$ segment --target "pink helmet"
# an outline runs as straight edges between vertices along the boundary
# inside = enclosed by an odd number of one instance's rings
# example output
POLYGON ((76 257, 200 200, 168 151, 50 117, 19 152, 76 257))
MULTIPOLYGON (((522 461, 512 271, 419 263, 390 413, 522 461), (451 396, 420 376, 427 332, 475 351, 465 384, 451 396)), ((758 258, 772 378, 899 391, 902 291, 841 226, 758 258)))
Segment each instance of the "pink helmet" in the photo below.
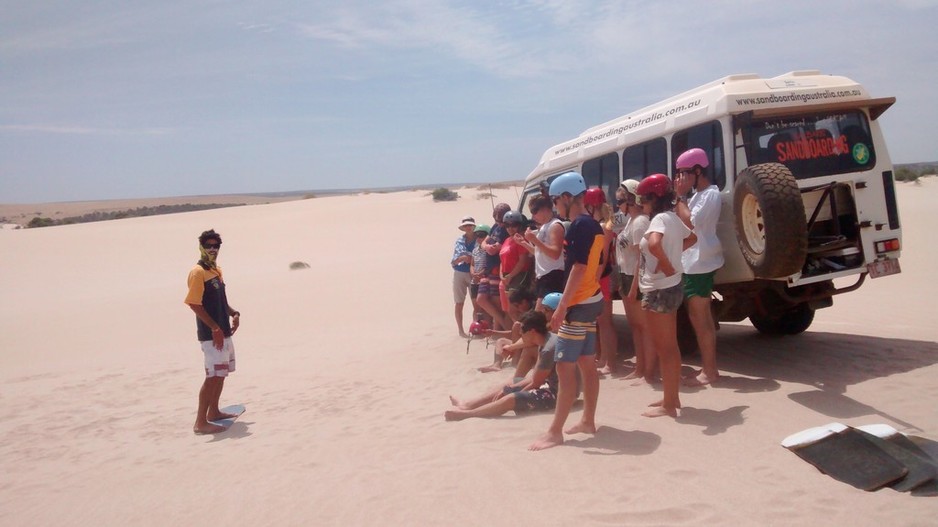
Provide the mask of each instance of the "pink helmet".
POLYGON ((709 161, 706 152, 700 148, 691 148, 680 155, 676 161, 676 169, 691 169, 698 165, 704 168, 709 167, 709 161))
POLYGON ((668 194, 671 190, 671 182, 667 175, 658 173, 650 175, 641 180, 636 190, 639 196, 654 195, 658 197, 662 197, 668 194))
POLYGON ((603 189, 599 188, 591 188, 586 191, 583 203, 587 206, 599 206, 607 201, 603 189))

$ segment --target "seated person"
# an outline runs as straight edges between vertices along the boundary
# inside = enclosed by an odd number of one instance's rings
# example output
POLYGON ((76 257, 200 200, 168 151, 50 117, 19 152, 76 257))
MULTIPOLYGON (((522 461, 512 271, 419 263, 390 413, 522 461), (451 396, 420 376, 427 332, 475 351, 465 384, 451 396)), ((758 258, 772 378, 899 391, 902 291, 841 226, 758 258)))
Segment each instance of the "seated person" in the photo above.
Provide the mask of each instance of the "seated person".
MULTIPOLYGON (((511 331, 500 331, 488 330, 483 334, 487 337, 499 337, 495 343, 495 352, 492 364, 477 369, 481 372, 486 373, 500 371, 505 360, 510 358, 513 365, 519 369, 516 376, 521 377, 525 375, 536 358, 532 353, 525 354, 523 350, 527 347, 521 339, 521 325, 520 320, 514 323, 511 331), (529 359, 522 369, 521 361, 526 354, 529 359)), ((519 313, 526 313, 534 306, 536 300, 532 292, 524 290, 512 292, 510 301, 519 313)), ((554 293, 549 303, 546 296, 538 311, 545 313, 549 320, 560 299, 560 293, 554 293)))
POLYGON ((534 411, 549 411, 555 407, 558 382, 554 365, 554 356, 557 338, 548 331, 547 322, 548 318, 542 312, 530 311, 523 313, 519 321, 522 325, 522 339, 526 345, 536 348, 538 352, 537 362, 533 372, 524 378, 503 386, 499 386, 477 398, 463 402, 451 396, 450 401, 455 408, 444 412, 444 418, 448 421, 457 421, 472 417, 495 417, 513 410, 518 414, 534 411))

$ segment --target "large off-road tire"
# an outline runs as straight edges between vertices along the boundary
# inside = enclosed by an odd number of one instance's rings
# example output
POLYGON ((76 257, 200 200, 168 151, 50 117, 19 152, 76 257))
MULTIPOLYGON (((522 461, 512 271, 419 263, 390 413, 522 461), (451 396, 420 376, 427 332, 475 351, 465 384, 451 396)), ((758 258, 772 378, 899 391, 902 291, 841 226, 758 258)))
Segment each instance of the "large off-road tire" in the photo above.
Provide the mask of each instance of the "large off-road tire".
POLYGON ((762 333, 769 335, 795 335, 803 332, 810 326, 814 319, 815 311, 806 303, 802 303, 795 306, 791 309, 781 313, 774 313, 765 315, 751 314, 749 318, 754 327, 762 333))
POLYGON ((738 244, 745 259, 756 277, 769 279, 782 278, 798 272, 802 269, 807 253, 807 234, 805 209, 797 183, 788 168, 779 163, 766 163, 752 166, 742 171, 736 180, 734 192, 734 213, 738 244))

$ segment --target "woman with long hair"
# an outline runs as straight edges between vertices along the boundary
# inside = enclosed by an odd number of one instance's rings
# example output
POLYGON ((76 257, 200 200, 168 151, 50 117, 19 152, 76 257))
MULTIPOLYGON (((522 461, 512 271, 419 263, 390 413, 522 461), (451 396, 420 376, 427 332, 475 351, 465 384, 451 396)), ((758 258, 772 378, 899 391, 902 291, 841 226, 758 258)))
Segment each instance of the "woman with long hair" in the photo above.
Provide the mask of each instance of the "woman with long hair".
POLYGON ((673 211, 675 195, 670 179, 665 174, 653 174, 643 179, 636 189, 650 218, 649 227, 640 243, 641 255, 640 276, 637 288, 643 293, 642 306, 647 318, 647 328, 652 346, 658 354, 664 394, 662 400, 654 402, 643 415, 648 417, 677 416, 677 410, 681 407, 679 394, 681 359, 677 339, 677 311, 683 301, 683 270, 681 259, 683 250, 696 243, 696 236, 673 211))

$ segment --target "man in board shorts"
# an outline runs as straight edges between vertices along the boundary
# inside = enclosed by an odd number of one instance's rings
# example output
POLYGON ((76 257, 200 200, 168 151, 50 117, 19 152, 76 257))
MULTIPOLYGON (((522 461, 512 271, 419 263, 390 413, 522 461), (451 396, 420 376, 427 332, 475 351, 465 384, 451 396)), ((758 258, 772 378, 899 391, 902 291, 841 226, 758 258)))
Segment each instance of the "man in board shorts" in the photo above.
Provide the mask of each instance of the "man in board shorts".
POLYGON ((604 245, 604 233, 602 227, 587 213, 583 202, 586 191, 585 183, 580 173, 568 172, 555 178, 550 185, 549 193, 560 217, 573 219, 566 232, 564 243, 566 282, 558 307, 551 319, 550 329, 558 334, 557 352, 555 356, 559 385, 555 414, 549 429, 528 448, 532 450, 542 450, 563 444, 563 433, 596 433, 595 414, 599 390, 598 374, 594 364, 596 349, 596 323, 603 307, 603 297, 599 283, 600 262, 604 245), (583 379, 584 408, 580 422, 567 430, 562 430, 576 397, 576 374, 578 368, 583 379))
POLYGON ((236 416, 221 412, 219 402, 226 376, 235 370, 235 352, 231 337, 239 327, 240 313, 228 304, 221 268, 215 263, 222 241, 221 236, 213 230, 208 230, 199 235, 200 259, 190 271, 188 277, 188 293, 184 301, 196 315, 197 333, 204 357, 205 379, 199 393, 197 414, 193 431, 197 434, 211 434, 221 432, 227 428, 209 422, 236 416))

